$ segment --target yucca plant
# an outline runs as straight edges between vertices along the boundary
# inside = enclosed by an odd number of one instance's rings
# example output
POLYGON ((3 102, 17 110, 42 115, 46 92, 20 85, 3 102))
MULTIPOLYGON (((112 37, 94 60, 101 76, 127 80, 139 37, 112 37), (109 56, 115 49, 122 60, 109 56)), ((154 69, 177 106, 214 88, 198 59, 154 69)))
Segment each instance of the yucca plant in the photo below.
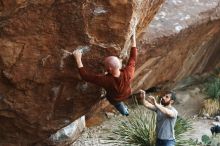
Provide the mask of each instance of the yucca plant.
POLYGON ((205 101, 204 99, 203 107, 201 111, 201 114, 210 114, 208 115, 213 116, 215 115, 219 112, 220 104, 219 105, 220 99, 220 77, 216 76, 212 76, 205 85, 205 91, 208 97, 205 101))
POLYGON ((191 129, 192 129, 192 121, 189 119, 183 118, 178 116, 175 127, 175 134, 177 139, 182 136, 180 135, 187 131, 191 129))
POLYGON ((193 140, 185 140, 182 138, 182 134, 183 134, 187 131, 191 129, 192 129, 192 121, 189 119, 185 119, 181 117, 178 117, 176 122, 175 129, 176 145, 177 146, 182 146, 187 144, 189 146, 192 144, 192 145, 196 142, 193 140))
POLYGON ((107 143, 110 143, 118 145, 120 144, 126 146, 130 145, 129 146, 133 145, 138 146, 154 146, 156 133, 155 132, 156 121, 155 114, 149 114, 149 112, 144 111, 147 109, 138 109, 131 113, 130 112, 130 116, 126 119, 120 120, 118 122, 118 127, 112 130, 112 134, 111 135, 107 137, 107 143), (145 124, 148 123, 150 124, 145 124))
POLYGON ((208 83, 206 85, 206 90, 205 90, 207 94, 209 97, 210 98, 215 99, 213 100, 218 100, 219 102, 220 98, 220 77, 212 77, 210 81, 208 81, 208 83))
MULTIPOLYGON (((118 126, 113 129, 112 130, 112 134, 105 139, 105 143, 109 143, 117 145, 130 146, 155 146, 156 140, 156 114, 142 107, 137 109, 133 111, 127 119, 122 121, 120 119, 118 122, 118 126)), ((175 133, 177 141, 177 145, 182 143, 186 144, 188 141, 186 140, 182 141, 180 135, 182 134, 191 128, 191 122, 188 120, 183 119, 178 117, 175 128, 175 133)))

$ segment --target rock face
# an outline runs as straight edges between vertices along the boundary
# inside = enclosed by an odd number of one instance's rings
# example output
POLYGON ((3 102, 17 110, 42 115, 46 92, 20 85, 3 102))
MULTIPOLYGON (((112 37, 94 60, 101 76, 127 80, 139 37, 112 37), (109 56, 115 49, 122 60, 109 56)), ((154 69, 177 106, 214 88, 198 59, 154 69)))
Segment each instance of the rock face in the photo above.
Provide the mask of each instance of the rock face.
POLYGON ((85 127, 85 116, 82 116, 82 117, 74 121, 74 122, 67 126, 61 129, 55 133, 56 134, 51 135, 47 143, 49 143, 51 144, 48 145, 57 145, 55 146, 61 145, 61 146, 63 145, 67 145, 74 142, 80 135, 84 129, 85 127), (49 142, 54 142, 52 143, 49 142))
POLYGON ((214 0, 211 2, 207 0, 192 1, 190 0, 167 0, 165 3, 146 29, 140 35, 138 47, 141 49, 139 54, 138 67, 136 70, 135 80, 133 83, 133 89, 136 90, 140 88, 147 88, 161 84, 168 84, 170 89, 177 82, 183 78, 193 74, 198 74, 214 68, 220 65, 220 0, 214 0))
POLYGON ((116 55, 126 57, 130 39, 136 25, 139 34, 149 23, 163 2, 163 0, 119 0, 56 0, 36 0, 32 1, 26 0, 0 0, 0 68, 1 69, 0 80, 0 145, 6 145, 9 143, 17 145, 31 145, 39 142, 48 137, 53 133, 65 126, 66 126, 89 111, 92 106, 99 101, 100 91, 96 86, 83 82, 80 78, 73 59, 63 50, 72 51, 79 47, 85 52, 83 59, 84 64, 101 72, 101 60, 108 55, 116 55))

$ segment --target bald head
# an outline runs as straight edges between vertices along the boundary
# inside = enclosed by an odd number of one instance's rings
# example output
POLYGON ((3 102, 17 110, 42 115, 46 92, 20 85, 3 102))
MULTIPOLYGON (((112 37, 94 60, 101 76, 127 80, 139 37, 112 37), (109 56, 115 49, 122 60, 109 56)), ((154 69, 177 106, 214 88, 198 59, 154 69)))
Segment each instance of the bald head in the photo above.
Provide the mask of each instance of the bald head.
POLYGON ((116 69, 121 69, 122 65, 121 62, 118 57, 114 56, 108 56, 110 57, 106 57, 104 61, 105 66, 108 68, 111 67, 109 68, 116 69))

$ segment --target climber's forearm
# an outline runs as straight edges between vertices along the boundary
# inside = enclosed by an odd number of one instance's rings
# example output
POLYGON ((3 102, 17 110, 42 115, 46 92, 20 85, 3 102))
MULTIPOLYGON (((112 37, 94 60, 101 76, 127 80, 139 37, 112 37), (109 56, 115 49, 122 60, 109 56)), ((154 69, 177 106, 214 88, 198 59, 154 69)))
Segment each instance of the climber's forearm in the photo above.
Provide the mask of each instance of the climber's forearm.
POLYGON ((82 60, 80 58, 76 58, 77 67, 79 68, 83 67, 82 60))
POLYGON ((76 51, 72 51, 74 52, 72 53, 76 61, 78 69, 79 68, 83 67, 82 61, 81 57, 82 59, 82 52, 79 50, 74 50, 76 51))
POLYGON ((136 34, 134 33, 132 37, 132 42, 131 47, 136 47, 136 34))

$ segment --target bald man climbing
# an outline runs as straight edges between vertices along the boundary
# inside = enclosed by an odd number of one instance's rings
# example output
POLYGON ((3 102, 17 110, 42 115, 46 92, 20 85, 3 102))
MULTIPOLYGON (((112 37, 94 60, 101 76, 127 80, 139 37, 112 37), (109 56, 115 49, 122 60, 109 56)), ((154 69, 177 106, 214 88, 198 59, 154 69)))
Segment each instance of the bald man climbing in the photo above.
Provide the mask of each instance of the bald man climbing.
POLYGON ((128 62, 125 68, 121 69, 122 65, 118 57, 114 56, 110 56, 105 58, 104 63, 106 71, 107 69, 108 74, 105 75, 101 74, 96 74, 84 67, 81 60, 82 54, 80 50, 75 50, 73 53, 74 56, 79 70, 79 72, 82 78, 83 79, 88 82, 93 83, 105 89, 107 93, 106 92, 106 97, 111 104, 123 115, 129 116, 127 115, 129 115, 127 107, 124 105, 123 101, 127 99, 131 93, 131 89, 130 85, 134 75, 136 58, 137 51, 136 44, 135 33, 132 37, 132 45, 128 62))

